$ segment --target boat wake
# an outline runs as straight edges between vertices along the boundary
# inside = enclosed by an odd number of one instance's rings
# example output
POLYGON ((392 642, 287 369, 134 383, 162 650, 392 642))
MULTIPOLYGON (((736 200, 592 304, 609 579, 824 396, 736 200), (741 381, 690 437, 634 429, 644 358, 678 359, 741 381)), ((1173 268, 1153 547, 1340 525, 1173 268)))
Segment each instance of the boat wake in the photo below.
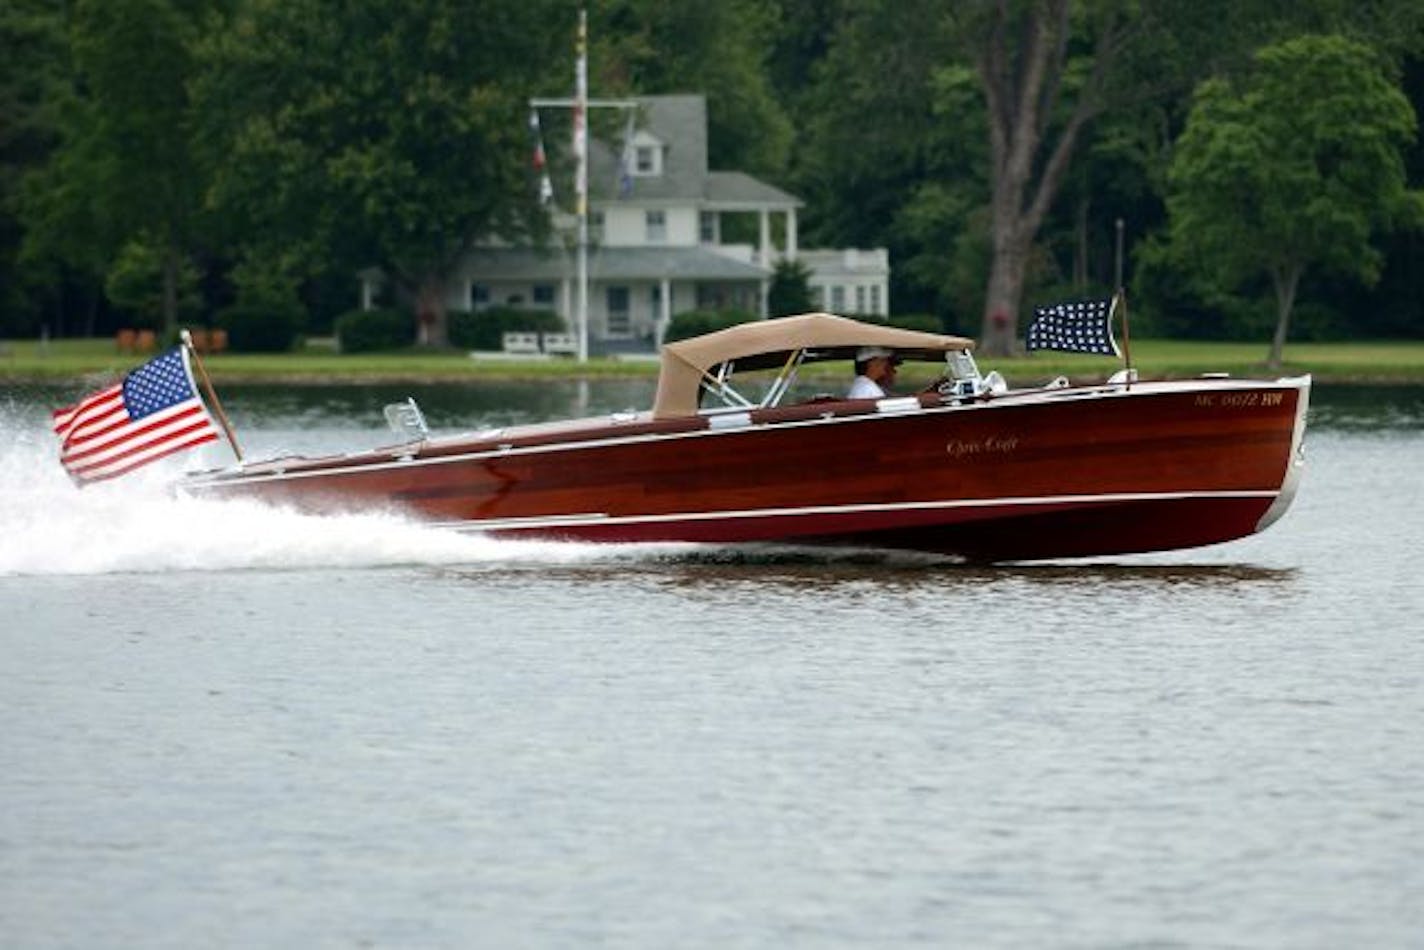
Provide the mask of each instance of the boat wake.
MULTIPOLYGON (((629 555, 596 545, 498 540, 433 528, 392 513, 316 516, 250 501, 214 501, 175 496, 168 488, 183 469, 182 460, 164 460, 115 480, 78 489, 57 462, 53 435, 33 424, 17 425, 0 413, 0 526, 0 577, 196 571, 265 570, 534 562, 565 565, 629 555)), ((668 556, 669 545, 649 556, 668 556)))
POLYGON ((0 409, 0 577, 224 571, 375 568, 414 565, 454 568, 465 567, 683 565, 773 565, 883 561, 893 554, 784 548, 740 549, 694 544, 598 544, 497 539, 432 527, 392 512, 321 516, 247 500, 208 500, 175 495, 169 487, 183 472, 182 459, 166 459, 111 481, 76 488, 58 463, 54 437, 32 418, 20 420, 0 409))

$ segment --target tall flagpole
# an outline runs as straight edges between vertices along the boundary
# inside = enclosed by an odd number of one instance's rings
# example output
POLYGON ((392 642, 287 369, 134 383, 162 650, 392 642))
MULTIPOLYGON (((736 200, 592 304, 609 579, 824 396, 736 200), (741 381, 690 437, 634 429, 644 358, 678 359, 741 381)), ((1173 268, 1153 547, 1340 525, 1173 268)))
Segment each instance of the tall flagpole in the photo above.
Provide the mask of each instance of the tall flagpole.
POLYGON ((576 80, 574 114, 574 150, 577 164, 576 173, 577 246, 577 282, 578 360, 585 363, 588 358, 588 320, 589 316, 587 247, 588 243, 588 156, 587 110, 588 106, 587 69, 587 25, 586 10, 581 7, 579 13, 576 65, 576 80))
POLYGON ((588 160, 588 109, 593 108, 619 108, 631 110, 637 108, 637 100, 589 99, 587 72, 588 55, 586 10, 580 7, 576 51, 575 94, 573 98, 534 98, 530 100, 531 108, 550 107, 571 108, 573 113, 573 149, 576 162, 575 183, 575 215, 577 222, 577 292, 574 319, 578 343, 578 359, 581 363, 589 358, 589 285, 588 262, 589 229, 588 160))

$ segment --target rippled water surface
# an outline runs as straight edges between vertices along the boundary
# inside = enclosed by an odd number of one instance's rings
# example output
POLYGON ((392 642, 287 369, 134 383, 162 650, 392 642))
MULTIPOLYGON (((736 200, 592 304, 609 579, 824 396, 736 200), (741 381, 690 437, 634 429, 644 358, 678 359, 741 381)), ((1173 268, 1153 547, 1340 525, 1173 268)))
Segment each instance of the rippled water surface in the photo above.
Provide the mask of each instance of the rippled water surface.
MULTIPOLYGON (((56 465, 45 415, 73 391, 0 389, 0 715, 0 944, 18 947, 368 946, 445 947, 1126 946, 1417 947, 1424 935, 1424 583, 1420 579, 1424 390, 1317 390, 1302 493, 1286 519, 1261 536, 1201 551, 983 570, 907 555, 497 542, 443 534, 389 517, 310 518, 251 505, 170 500, 156 471, 76 493, 56 465)), ((406 391, 252 389, 224 394, 251 453, 377 445, 380 404, 406 391)), ((415 392, 439 431, 647 405, 646 382, 431 388, 415 392)))

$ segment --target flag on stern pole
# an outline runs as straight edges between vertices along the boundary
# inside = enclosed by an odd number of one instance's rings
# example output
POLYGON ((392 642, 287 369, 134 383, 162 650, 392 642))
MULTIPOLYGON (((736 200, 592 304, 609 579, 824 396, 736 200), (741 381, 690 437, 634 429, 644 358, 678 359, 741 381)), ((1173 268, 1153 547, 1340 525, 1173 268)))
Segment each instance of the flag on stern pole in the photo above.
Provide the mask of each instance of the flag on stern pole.
POLYGON ((53 413, 53 428, 60 441, 60 461, 76 482, 81 484, 113 478, 167 455, 218 439, 218 432, 195 388, 185 349, 178 346, 129 373, 123 381, 53 413))
POLYGON ((1098 300, 1062 303, 1035 308, 1033 320, 1028 328, 1026 346, 1028 350, 1044 349, 1115 356, 1121 355, 1113 334, 1111 322, 1116 297, 1098 300))

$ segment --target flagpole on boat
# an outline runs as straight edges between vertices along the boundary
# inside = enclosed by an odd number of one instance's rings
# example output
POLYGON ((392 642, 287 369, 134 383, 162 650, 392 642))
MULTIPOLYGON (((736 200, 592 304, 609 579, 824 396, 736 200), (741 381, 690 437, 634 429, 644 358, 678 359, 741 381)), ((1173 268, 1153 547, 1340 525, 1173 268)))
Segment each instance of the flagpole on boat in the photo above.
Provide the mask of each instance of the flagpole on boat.
POLYGON ((1114 310, 1120 310, 1121 322, 1123 338, 1122 347, 1127 379, 1127 385, 1130 389, 1134 373, 1130 349, 1130 336, 1128 312, 1125 291, 1120 285, 1116 290, 1113 305, 1114 310))
POLYGON ((211 401, 212 407, 238 462, 243 462, 243 455, 235 437, 234 431, 223 408, 204 365, 193 344, 190 331, 184 328, 180 333, 181 342, 197 369, 201 382, 211 401))

